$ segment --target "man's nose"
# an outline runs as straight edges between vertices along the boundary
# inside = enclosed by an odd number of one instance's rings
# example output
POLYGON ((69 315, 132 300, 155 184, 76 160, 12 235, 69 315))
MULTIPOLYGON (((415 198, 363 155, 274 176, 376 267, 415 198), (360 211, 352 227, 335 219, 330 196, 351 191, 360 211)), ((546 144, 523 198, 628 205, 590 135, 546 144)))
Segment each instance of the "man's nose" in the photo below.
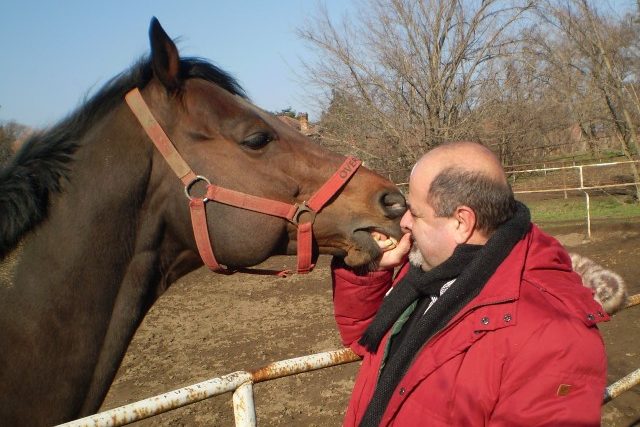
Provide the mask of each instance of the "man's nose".
POLYGON ((401 228, 406 232, 410 232, 412 228, 413 220, 413 218, 410 211, 408 210, 407 210, 402 217, 400 223, 401 228))

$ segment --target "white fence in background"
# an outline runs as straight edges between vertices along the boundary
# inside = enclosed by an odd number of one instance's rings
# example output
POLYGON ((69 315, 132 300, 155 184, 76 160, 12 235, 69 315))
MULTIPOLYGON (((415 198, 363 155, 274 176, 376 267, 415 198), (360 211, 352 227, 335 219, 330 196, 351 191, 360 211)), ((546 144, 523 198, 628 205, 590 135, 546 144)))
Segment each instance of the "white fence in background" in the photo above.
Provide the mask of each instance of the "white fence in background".
POLYGON ((525 190, 514 188, 514 194, 552 193, 563 192, 566 199, 569 191, 578 191, 583 193, 585 198, 585 209, 587 228, 587 236, 591 238, 591 212, 589 191, 628 187, 640 187, 640 182, 635 181, 625 182, 611 182, 609 181, 601 182, 596 185, 585 184, 585 171, 590 169, 603 168, 621 165, 629 165, 640 162, 639 161, 627 161, 600 163, 596 164, 577 165, 547 168, 520 170, 506 172, 507 176, 511 178, 515 181, 517 175, 534 174, 544 174, 545 176, 549 173, 557 172, 561 173, 563 183, 560 184, 556 182, 549 188, 541 188, 525 190), (577 182, 568 180, 565 174, 566 170, 577 174, 577 182))

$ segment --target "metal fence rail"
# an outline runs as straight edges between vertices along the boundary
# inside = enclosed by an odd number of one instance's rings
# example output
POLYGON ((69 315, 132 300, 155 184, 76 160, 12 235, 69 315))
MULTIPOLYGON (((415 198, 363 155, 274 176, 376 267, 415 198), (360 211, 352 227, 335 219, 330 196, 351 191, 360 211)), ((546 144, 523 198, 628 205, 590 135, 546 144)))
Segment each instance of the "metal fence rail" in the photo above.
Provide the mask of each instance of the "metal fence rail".
POLYGON ((252 384, 310 371, 360 360, 360 357, 347 348, 338 350, 315 354, 276 362, 250 372, 240 371, 171 391, 136 402, 60 425, 77 427, 84 426, 119 426, 131 423, 218 395, 233 391, 233 402, 235 421, 235 425, 239 427, 256 426, 256 419, 252 384))
MULTIPOLYGON (((233 403, 235 423, 236 427, 253 427, 257 425, 253 393, 253 384, 265 381, 347 363, 359 361, 360 357, 348 348, 326 352, 275 362, 253 371, 240 371, 181 388, 57 426, 82 427, 94 426, 107 427, 124 425, 207 399, 211 397, 233 391, 233 403)), ((640 369, 638 369, 607 387, 604 392, 603 404, 607 403, 623 393, 640 384, 640 369)), ((640 304, 640 294, 628 296, 625 309, 640 304)))
POLYGON ((614 383, 606 388, 603 401, 603 405, 609 402, 623 393, 640 384, 640 368, 639 368, 614 383))
POLYGON ((633 181, 631 182, 594 185, 585 185, 584 173, 584 169, 633 164, 640 162, 637 160, 624 161, 581 165, 546 168, 521 170, 515 170, 506 172, 507 176, 511 176, 515 177, 518 174, 543 172, 546 176, 547 172, 570 170, 576 170, 578 173, 578 185, 568 185, 565 183, 560 187, 529 190, 514 190, 514 194, 551 193, 562 192, 566 195, 568 191, 579 191, 583 193, 585 197, 587 232, 587 236, 591 239, 591 212, 589 191, 596 190, 601 190, 625 187, 633 186, 640 188, 640 182, 633 181))

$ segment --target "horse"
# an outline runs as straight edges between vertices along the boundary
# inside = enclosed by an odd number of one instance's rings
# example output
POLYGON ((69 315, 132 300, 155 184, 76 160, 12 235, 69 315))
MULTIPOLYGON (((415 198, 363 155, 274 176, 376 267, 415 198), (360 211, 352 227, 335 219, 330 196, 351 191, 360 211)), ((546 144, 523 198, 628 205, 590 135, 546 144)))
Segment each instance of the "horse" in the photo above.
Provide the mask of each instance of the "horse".
POLYGON ((149 28, 150 54, 114 78, 59 123, 29 138, 0 171, 0 257, 16 261, 9 270, 10 282, 0 286, 0 425, 52 425, 97 412, 106 394, 133 335, 151 306, 175 280, 204 264, 190 223, 190 205, 204 206, 206 217, 200 216, 212 254, 225 271, 257 265, 273 255, 294 254, 299 244, 301 222, 313 230, 312 257, 321 253, 342 256, 347 264, 355 267, 371 265, 381 252, 371 233, 400 238, 399 219, 406 210, 404 198, 391 182, 351 160, 330 152, 251 103, 236 79, 206 60, 180 56, 177 47, 154 17, 149 28), (280 216, 211 200, 211 187, 296 207, 292 215, 280 216), (174 149, 168 161, 152 143, 144 125, 123 99, 136 91, 174 149), (313 210, 309 202, 328 179, 336 175, 345 179, 313 210), (186 181, 174 177, 176 153, 192 172, 186 181), (203 195, 203 181, 212 182, 203 195))

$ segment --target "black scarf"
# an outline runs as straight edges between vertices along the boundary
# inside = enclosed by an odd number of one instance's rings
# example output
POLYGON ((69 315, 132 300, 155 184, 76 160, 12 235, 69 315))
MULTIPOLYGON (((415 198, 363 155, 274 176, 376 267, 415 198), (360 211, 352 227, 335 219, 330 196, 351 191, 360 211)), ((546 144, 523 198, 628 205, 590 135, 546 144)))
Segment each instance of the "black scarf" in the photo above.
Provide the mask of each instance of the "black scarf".
POLYGON ((452 318, 469 302, 477 295, 502 262, 530 228, 530 214, 528 208, 517 201, 517 209, 515 215, 496 230, 486 244, 479 248, 473 245, 459 245, 448 259, 430 271, 425 272, 418 268, 412 267, 407 274, 391 293, 385 298, 376 316, 358 343, 371 352, 376 352, 383 337, 400 316, 412 303, 432 294, 437 295, 441 286, 448 281, 457 277, 453 286, 438 299, 429 310, 428 315, 418 317, 411 328, 405 332, 401 344, 390 355, 379 377, 377 387, 359 426, 378 426, 394 391, 418 352, 434 334, 443 329, 452 318))

